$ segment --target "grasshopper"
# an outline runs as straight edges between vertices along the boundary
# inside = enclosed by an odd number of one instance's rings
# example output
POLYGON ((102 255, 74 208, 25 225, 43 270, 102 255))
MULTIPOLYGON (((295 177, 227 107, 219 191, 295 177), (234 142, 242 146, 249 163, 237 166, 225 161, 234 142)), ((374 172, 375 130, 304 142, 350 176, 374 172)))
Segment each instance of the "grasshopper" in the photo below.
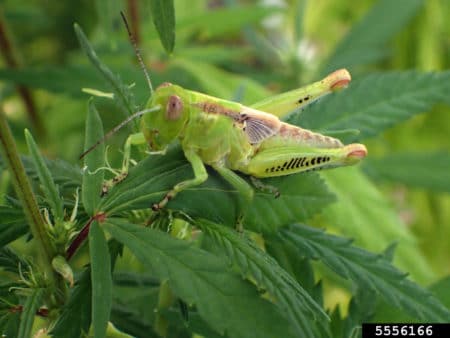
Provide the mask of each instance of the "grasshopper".
POLYGON ((337 70, 318 82, 264 100, 249 107, 236 102, 221 99, 186 89, 171 83, 164 83, 153 91, 150 79, 143 65, 142 58, 130 32, 130 37, 149 84, 151 95, 144 110, 135 114, 113 130, 116 130, 135 117, 142 116, 140 124, 141 132, 130 135, 125 144, 124 161, 121 177, 116 182, 126 177, 130 159, 130 145, 146 143, 152 152, 163 152, 169 144, 178 140, 186 158, 192 166, 194 178, 176 184, 160 201, 151 205, 154 211, 160 210, 181 191, 200 185, 207 180, 208 174, 205 165, 211 166, 231 185, 241 194, 246 206, 250 203, 255 193, 251 185, 235 172, 246 174, 254 178, 262 178, 288 175, 312 170, 332 168, 356 164, 367 155, 367 148, 362 144, 351 144, 345 145, 338 139, 283 122, 277 117, 299 109, 327 94, 346 87, 351 79, 349 72, 344 69, 337 70))
POLYGON ((153 205, 153 210, 159 210, 179 192, 202 183, 208 178, 205 164, 212 167, 242 195, 247 202, 253 198, 253 189, 236 171, 258 178, 262 178, 287 175, 306 171, 344 166, 358 163, 367 153, 366 147, 361 144, 344 145, 337 139, 307 130, 281 121, 273 113, 281 114, 287 113, 307 104, 328 93, 346 86, 350 80, 350 75, 344 68, 313 84, 275 97, 250 107, 185 89, 170 83, 164 83, 157 88, 147 104, 147 108, 161 107, 157 113, 144 115, 141 121, 141 129, 144 137, 133 136, 135 140, 145 140, 152 151, 161 151, 178 138, 186 158, 191 164, 194 174, 194 178, 175 185, 160 202, 153 205))

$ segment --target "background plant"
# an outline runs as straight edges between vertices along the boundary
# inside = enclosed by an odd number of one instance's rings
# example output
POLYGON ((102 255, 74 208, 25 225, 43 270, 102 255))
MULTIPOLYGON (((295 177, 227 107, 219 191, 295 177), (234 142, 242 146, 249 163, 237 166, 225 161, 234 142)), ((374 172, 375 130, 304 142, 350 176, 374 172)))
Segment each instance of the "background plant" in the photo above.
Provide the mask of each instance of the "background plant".
MULTIPOLYGON (((358 326, 365 321, 448 321, 450 236, 448 107, 450 87, 448 25, 443 19, 450 14, 449 3, 437 0, 360 1, 349 6, 346 1, 288 1, 276 3, 246 1, 175 1, 173 17, 171 1, 129 1, 72 2, 2 1, 0 11, 3 65, 0 71, 2 107, 2 160, 0 223, 1 330, 5 335, 27 337, 45 327, 56 337, 103 336, 206 336, 317 337, 358 335, 358 326), (105 145, 100 146, 81 163, 77 159, 83 148, 95 142, 107 130, 146 103, 148 90, 119 17, 120 9, 127 13, 155 85, 167 81, 213 95, 249 104, 277 92, 298 87, 342 66, 349 69, 354 78, 350 87, 286 118, 289 122, 341 138, 345 142, 358 140, 368 144, 369 158, 359 167, 266 180, 281 190, 280 200, 259 192, 245 221, 246 236, 240 236, 233 231, 237 194, 211 170, 209 180, 200 187, 181 194, 169 204, 168 211, 147 227, 149 205, 175 183, 191 175, 189 166, 176 146, 164 157, 147 156, 138 149, 132 156, 137 162, 127 179, 100 199, 101 182, 112 174, 101 169, 93 176, 83 169, 105 167, 105 145), (13 149, 16 143, 34 195, 28 188, 13 149), (9 122, 15 142, 8 138, 5 115, 9 122)), ((122 141, 133 127, 108 141, 108 158, 113 168, 120 166, 122 141)))

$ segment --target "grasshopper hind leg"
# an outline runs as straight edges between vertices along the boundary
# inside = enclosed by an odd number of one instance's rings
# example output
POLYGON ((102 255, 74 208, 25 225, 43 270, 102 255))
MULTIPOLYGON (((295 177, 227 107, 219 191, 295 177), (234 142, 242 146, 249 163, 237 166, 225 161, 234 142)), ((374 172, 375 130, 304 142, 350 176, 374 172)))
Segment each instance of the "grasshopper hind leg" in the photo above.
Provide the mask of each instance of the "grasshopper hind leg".
POLYGON ((303 145, 290 145, 264 149, 251 159, 243 171, 258 178, 282 176, 306 171, 332 168, 353 165, 361 161, 367 154, 367 150, 365 146, 361 144, 349 144, 349 145, 333 148, 318 148, 306 147, 303 145))
POLYGON ((240 198, 238 210, 238 214, 236 222, 236 230, 239 232, 243 232, 243 221, 245 217, 246 212, 250 206, 253 199, 254 193, 253 189, 246 181, 233 171, 225 166, 216 164, 212 166, 224 179, 238 191, 240 198))

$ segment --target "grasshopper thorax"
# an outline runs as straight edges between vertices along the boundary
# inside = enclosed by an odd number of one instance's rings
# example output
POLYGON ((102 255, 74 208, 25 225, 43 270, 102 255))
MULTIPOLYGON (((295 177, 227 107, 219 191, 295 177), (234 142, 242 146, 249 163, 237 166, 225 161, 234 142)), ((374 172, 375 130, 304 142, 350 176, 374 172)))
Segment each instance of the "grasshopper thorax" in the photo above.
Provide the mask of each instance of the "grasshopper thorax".
POLYGON ((141 127, 147 141, 151 149, 155 151, 162 150, 176 138, 180 137, 189 118, 189 98, 187 92, 182 88, 176 85, 169 83, 163 83, 155 90, 151 98, 147 104, 147 108, 151 108, 157 106, 161 107, 158 113, 145 115, 141 121, 141 127))

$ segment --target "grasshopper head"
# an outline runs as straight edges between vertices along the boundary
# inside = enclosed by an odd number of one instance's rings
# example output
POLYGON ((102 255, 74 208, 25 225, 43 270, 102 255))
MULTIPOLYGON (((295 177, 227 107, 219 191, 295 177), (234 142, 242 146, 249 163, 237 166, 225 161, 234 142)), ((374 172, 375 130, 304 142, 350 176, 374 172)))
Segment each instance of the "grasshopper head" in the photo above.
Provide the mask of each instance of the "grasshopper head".
POLYGON ((149 114, 144 116, 141 121, 141 127, 150 148, 155 151, 163 150, 166 146, 179 137, 185 126, 189 118, 188 99, 188 93, 180 87, 169 83, 164 83, 156 89, 148 103, 147 108, 154 107, 158 105, 162 108, 155 114, 149 114))

